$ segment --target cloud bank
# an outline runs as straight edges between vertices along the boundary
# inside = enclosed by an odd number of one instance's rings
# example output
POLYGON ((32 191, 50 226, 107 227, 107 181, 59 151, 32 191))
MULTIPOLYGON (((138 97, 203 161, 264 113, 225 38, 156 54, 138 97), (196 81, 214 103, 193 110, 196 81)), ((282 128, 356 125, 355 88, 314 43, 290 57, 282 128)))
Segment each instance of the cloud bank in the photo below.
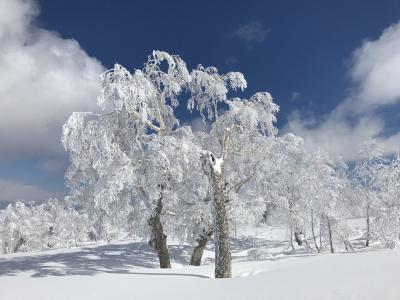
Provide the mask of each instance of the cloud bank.
POLYGON ((0 208, 6 205, 11 202, 19 201, 24 203, 31 201, 41 202, 51 197, 61 197, 60 192, 56 191, 51 191, 43 189, 34 185, 24 184, 15 181, 4 179, 0 179, 0 208))
POLYGON ((85 53, 76 40, 62 38, 59 34, 37 27, 34 22, 39 12, 36 2, 23 0, 0 0, 0 110, 2 114, 0 121, 0 161, 8 161, 21 158, 38 157, 58 157, 64 154, 60 143, 61 125, 73 111, 96 111, 96 100, 99 89, 99 76, 104 69, 100 62, 85 53))
MULTIPOLYGON (((104 68, 100 62, 86 53, 75 40, 62 38, 58 33, 39 28, 35 22, 40 10, 35 0, 0 0, 0 163, 34 159, 37 163, 39 172, 53 173, 62 172, 66 167, 67 156, 62 148, 60 140, 62 124, 73 111, 93 111, 97 109, 96 101, 100 86, 99 75, 103 72, 104 68)), ((53 196, 62 197, 64 191, 50 190, 26 183, 0 178, 0 206, 16 200, 29 201, 42 201, 53 196)))
POLYGON ((384 30, 378 39, 370 41, 364 41, 360 47, 352 53, 349 71, 351 83, 350 95, 340 103, 332 112, 318 119, 310 115, 305 115, 297 111, 292 113, 284 130, 292 132, 303 137, 311 151, 322 146, 334 155, 339 155, 349 160, 358 158, 358 145, 370 137, 376 138, 379 144, 389 153, 396 151, 400 148, 400 132, 395 133, 388 136, 386 130, 385 116, 378 111, 382 108, 400 103, 400 23, 396 23, 384 30))

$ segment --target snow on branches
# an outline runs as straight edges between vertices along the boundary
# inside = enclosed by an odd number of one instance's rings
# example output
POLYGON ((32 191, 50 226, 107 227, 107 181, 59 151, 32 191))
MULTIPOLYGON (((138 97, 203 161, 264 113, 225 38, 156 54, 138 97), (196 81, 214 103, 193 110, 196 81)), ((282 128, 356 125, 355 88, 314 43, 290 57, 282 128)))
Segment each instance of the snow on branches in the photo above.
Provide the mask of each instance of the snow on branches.
POLYGON ((365 217, 367 230, 365 234, 366 246, 370 241, 381 240, 391 247, 397 241, 400 230, 399 156, 386 158, 373 139, 361 146, 361 159, 349 167, 339 158, 331 157, 323 148, 311 153, 307 151, 302 138, 289 133, 278 136, 276 125, 279 107, 268 92, 259 92, 245 100, 235 95, 248 87, 244 75, 238 72, 219 74, 216 68, 199 65, 190 71, 179 56, 160 51, 153 51, 142 68, 130 71, 118 64, 101 75, 102 88, 97 101, 102 113, 74 112, 63 126, 62 143, 69 156, 70 165, 65 175, 69 196, 63 201, 51 200, 39 205, 13 204, 0 213, 2 251, 6 253, 32 249, 43 249, 100 240, 108 240, 131 237, 147 240, 157 253, 161 268, 171 267, 168 245, 169 238, 193 244, 194 248, 190 261, 192 265, 199 265, 208 242, 213 238, 215 247, 215 277, 231 277, 230 237, 245 227, 274 222, 286 223, 291 248, 302 247, 319 251, 329 248, 333 253, 342 243, 347 251, 353 250, 348 238, 352 230, 346 219, 353 216, 365 217), (182 126, 176 116, 176 109, 179 104, 209 124, 207 131, 194 130, 189 124, 182 126))

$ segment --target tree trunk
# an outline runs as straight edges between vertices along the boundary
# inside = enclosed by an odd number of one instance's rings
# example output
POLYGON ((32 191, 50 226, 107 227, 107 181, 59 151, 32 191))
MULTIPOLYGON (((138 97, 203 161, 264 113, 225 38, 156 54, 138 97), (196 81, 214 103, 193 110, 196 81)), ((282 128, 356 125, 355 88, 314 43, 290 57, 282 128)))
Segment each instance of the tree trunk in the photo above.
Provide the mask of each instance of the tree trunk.
POLYGON ((4 241, 3 246, 3 253, 5 254, 9 253, 9 247, 8 242, 4 241))
POLYGON ((354 252, 354 248, 352 246, 349 240, 345 239, 343 241, 345 248, 346 252, 350 252, 348 251, 354 252))
POLYGON ((237 223, 235 220, 234 225, 234 234, 236 238, 237 236, 237 223))
POLYGON ((290 225, 290 244, 292 248, 293 252, 295 249, 293 239, 293 227, 291 223, 290 225))
POLYGON ((331 225, 329 218, 327 218, 327 222, 328 230, 329 237, 330 247, 331 253, 334 253, 333 242, 332 232, 331 225))
MULTIPOLYGON (((288 202, 289 210, 288 217, 290 225, 290 244, 292 248, 293 252, 295 249, 293 239, 293 220, 293 202, 290 196, 288 199, 288 202)), ((289 192, 289 187, 288 190, 289 192)))
POLYGON ((313 238, 314 244, 316 249, 318 253, 320 253, 320 249, 317 244, 315 232, 314 225, 314 214, 312 209, 311 212, 311 227, 313 238))
POLYGON ((23 237, 20 237, 17 242, 13 250, 13 253, 19 252, 18 251, 22 245, 24 245, 26 241, 25 240, 23 237))
POLYGON ((295 240, 298 245, 298 246, 302 246, 303 245, 303 241, 302 238, 303 232, 298 230, 297 229, 294 233, 295 240))
POLYGON ((225 203, 224 182, 223 177, 221 173, 214 170, 212 170, 212 184, 214 195, 213 194, 214 216, 214 225, 215 247, 215 278, 231 278, 231 257, 229 235, 228 221, 225 203))
POLYGON ((366 240, 366 247, 368 247, 370 243, 370 204, 367 204, 367 208, 366 223, 367 227, 366 240))
POLYGON ((322 240, 322 218, 320 215, 319 230, 319 242, 320 252, 321 252, 323 247, 322 240))
POLYGON ((191 256, 190 265, 196 266, 200 266, 201 264, 202 256, 205 248, 212 235, 212 228, 205 228, 202 233, 197 240, 198 244, 194 249, 191 256))
POLYGON ((160 264, 160 268, 171 268, 169 252, 167 246, 167 237, 164 233, 162 224, 160 219, 163 207, 162 195, 158 200, 157 206, 154 211, 153 215, 149 218, 148 223, 151 227, 152 231, 152 235, 149 243, 157 252, 160 264))

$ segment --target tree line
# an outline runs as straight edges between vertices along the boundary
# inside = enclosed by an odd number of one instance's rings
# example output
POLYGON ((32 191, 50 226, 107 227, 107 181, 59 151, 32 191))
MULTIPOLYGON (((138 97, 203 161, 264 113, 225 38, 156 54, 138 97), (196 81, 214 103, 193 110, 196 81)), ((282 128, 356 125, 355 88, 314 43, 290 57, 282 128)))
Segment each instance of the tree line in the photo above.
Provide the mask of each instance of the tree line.
POLYGON ((395 155, 386 156, 373 138, 360 145, 360 160, 348 163, 337 157, 332 157, 323 149, 311 152, 307 150, 301 137, 290 134, 279 135, 275 125, 279 107, 268 92, 259 92, 247 99, 231 96, 248 87, 244 75, 236 71, 221 75, 216 68, 199 65, 190 72, 181 57, 154 50, 142 68, 131 73, 125 68, 117 64, 101 76, 102 89, 98 101, 103 113, 74 112, 63 126, 62 142, 70 157, 70 165, 65 175, 70 194, 62 201, 51 199, 39 205, 12 204, 0 212, 2 252, 7 253, 25 250, 70 246, 92 241, 117 239, 123 236, 145 238, 158 254, 161 269, 171 267, 168 245, 168 237, 193 244, 193 251, 190 261, 191 265, 200 265, 203 251, 212 238, 215 246, 215 278, 231 278, 231 261, 230 236, 239 227, 267 223, 279 212, 285 218, 289 234, 289 244, 294 250, 296 243, 319 252, 327 247, 332 253, 339 242, 348 250, 354 250, 349 238, 352 231, 346 219, 356 216, 366 218, 365 246, 376 240, 383 241, 389 248, 399 241, 400 193, 399 185, 400 157, 395 155), (175 115, 183 106, 196 117, 200 117, 207 126, 200 130, 188 124, 181 124, 175 115))

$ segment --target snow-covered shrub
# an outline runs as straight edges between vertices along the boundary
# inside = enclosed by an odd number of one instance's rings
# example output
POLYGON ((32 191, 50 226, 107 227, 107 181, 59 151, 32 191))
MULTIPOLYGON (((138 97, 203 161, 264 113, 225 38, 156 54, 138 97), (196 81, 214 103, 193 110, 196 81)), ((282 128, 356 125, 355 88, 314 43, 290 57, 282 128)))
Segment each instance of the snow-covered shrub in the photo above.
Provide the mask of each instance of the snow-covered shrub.
POLYGON ((259 261, 268 259, 272 257, 267 248, 253 248, 255 249, 250 249, 247 254, 247 259, 251 261, 259 261))

